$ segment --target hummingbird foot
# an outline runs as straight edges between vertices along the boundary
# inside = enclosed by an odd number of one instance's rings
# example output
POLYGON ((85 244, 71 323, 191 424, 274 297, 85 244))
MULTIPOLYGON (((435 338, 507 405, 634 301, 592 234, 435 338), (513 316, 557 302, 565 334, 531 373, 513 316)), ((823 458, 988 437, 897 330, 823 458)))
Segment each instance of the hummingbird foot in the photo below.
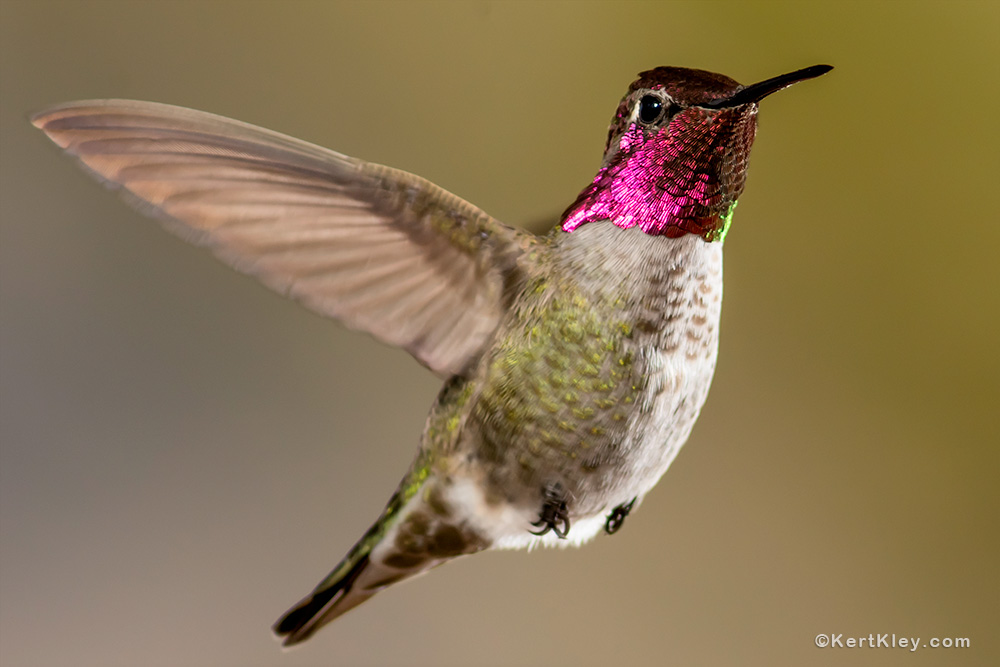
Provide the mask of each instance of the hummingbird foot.
POLYGON ((637 496, 627 503, 623 503, 613 509, 612 513, 608 516, 605 525, 605 532, 610 535, 614 534, 620 529, 633 507, 637 499, 637 496))
POLYGON ((529 532, 535 535, 541 536, 546 534, 550 531, 554 532, 558 538, 565 539, 570 529, 570 525, 565 494, 562 485, 558 482, 545 488, 543 506, 538 520, 530 524, 542 530, 529 532))

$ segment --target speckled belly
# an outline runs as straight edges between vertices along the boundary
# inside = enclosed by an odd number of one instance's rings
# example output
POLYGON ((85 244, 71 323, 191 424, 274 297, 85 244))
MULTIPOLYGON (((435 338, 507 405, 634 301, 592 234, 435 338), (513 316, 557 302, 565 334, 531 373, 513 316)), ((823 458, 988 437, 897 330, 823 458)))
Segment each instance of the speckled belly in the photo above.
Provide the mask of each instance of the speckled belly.
POLYGON ((557 303, 554 312, 568 317, 536 318, 524 336, 501 345, 490 361, 490 370, 473 412, 480 441, 477 452, 485 468, 489 485, 508 502, 538 506, 543 490, 558 483, 567 492, 570 516, 589 516, 646 493, 664 472, 691 429, 706 395, 715 356, 689 359, 681 349, 667 353, 635 342, 632 324, 613 317, 603 320, 585 309, 569 314, 557 303))

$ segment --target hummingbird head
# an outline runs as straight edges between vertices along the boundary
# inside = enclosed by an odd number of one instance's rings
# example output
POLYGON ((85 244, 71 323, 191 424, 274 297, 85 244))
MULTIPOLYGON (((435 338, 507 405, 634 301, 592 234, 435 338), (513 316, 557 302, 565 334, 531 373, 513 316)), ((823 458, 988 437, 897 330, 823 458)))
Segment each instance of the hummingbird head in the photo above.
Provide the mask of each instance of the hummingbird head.
POLYGON ((562 216, 561 228, 569 233, 585 223, 607 219, 621 228, 639 226, 646 234, 674 237, 695 233, 708 241, 722 240, 727 232, 733 209, 744 186, 749 154, 755 135, 758 103, 764 97, 804 79, 814 78, 833 68, 826 65, 816 65, 745 87, 721 74, 679 67, 661 67, 640 73, 620 103, 610 126, 603 164, 596 177, 562 216))

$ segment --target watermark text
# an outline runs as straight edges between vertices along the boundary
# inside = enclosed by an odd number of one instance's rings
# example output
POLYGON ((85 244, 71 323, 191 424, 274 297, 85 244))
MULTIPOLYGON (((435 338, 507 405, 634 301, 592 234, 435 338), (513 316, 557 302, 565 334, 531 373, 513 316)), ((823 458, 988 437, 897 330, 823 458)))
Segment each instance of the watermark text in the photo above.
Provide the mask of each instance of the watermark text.
POLYGON ((953 637, 934 637, 923 640, 919 637, 899 635, 895 633, 870 634, 866 636, 849 635, 844 633, 818 633, 814 639, 814 645, 820 648, 873 648, 902 649, 914 652, 920 648, 971 648, 971 640, 966 637, 959 638, 953 637))

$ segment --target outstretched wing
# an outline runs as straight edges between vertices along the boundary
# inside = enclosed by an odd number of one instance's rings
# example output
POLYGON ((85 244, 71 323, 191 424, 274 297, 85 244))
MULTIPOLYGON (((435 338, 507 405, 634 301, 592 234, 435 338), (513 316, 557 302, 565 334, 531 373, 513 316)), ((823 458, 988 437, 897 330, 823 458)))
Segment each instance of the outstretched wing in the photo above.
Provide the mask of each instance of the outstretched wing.
POLYGON ((209 247, 224 261, 314 310, 404 349, 441 376, 456 374, 478 354, 498 324, 517 259, 534 237, 500 223, 467 202, 412 174, 365 162, 281 134, 211 114, 163 104, 123 100, 96 100, 66 103, 33 115, 32 122, 109 186, 123 189, 139 208, 158 217, 168 229, 191 242, 209 247))

